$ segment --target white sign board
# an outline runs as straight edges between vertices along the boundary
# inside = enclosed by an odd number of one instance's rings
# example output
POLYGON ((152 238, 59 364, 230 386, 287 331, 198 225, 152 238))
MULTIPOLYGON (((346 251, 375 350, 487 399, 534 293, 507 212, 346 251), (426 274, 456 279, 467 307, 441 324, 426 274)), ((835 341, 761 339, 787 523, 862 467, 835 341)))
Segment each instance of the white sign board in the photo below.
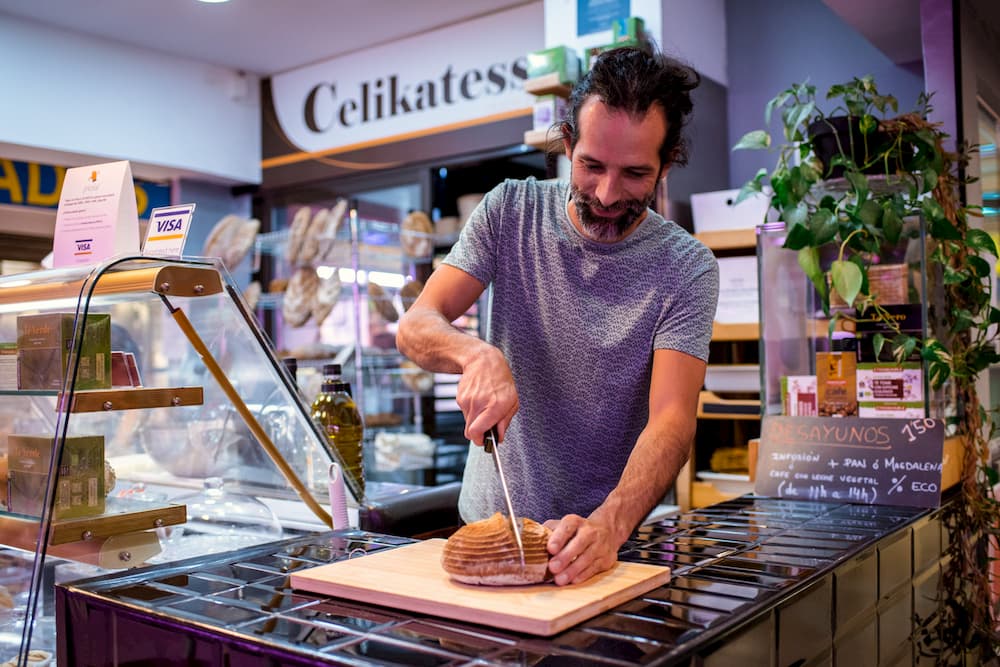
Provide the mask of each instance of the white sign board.
POLYGON ((177 258, 181 256, 195 208, 194 203, 175 206, 153 208, 150 214, 146 237, 142 251, 144 255, 177 258))
POLYGON ((59 267, 96 263, 117 255, 139 253, 137 203, 129 161, 116 162, 68 169, 65 176, 57 212, 53 251, 53 267, 59 267))
POLYGON ((371 142, 403 139, 476 123, 500 120, 519 114, 530 115, 533 97, 523 90, 527 53, 543 48, 543 7, 540 1, 342 56, 272 77, 271 86, 279 126, 291 142, 302 151, 317 152, 364 147, 371 142))

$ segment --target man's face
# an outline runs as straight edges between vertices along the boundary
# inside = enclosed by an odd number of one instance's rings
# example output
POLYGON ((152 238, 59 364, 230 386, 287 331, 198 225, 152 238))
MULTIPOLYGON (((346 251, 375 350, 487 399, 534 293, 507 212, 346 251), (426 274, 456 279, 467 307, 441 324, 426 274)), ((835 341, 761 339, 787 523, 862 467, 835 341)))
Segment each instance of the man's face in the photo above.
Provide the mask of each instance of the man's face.
POLYGON ((663 172, 658 150, 666 137, 666 121, 664 112, 657 103, 644 114, 636 115, 606 106, 598 97, 591 97, 581 106, 578 118, 579 139, 573 148, 564 140, 566 152, 572 163, 570 217, 583 234, 596 241, 613 242, 623 239, 644 217, 648 206, 654 201, 656 185, 663 172))

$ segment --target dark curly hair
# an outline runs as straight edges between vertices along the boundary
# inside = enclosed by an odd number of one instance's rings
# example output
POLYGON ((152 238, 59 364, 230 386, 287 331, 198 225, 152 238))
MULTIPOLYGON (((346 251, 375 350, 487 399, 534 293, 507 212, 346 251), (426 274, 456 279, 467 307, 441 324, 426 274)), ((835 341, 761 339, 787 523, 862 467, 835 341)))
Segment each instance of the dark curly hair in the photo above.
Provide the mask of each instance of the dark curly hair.
POLYGON ((588 73, 580 80, 571 93, 566 119, 559 125, 562 137, 568 139, 571 148, 575 148, 579 137, 579 111, 589 97, 596 96, 607 106, 634 114, 644 114, 658 102, 666 112, 667 132, 659 153, 662 167, 687 164, 688 144, 681 133, 693 108, 690 92, 700 84, 700 75, 690 67, 651 48, 621 47, 600 54, 588 73))

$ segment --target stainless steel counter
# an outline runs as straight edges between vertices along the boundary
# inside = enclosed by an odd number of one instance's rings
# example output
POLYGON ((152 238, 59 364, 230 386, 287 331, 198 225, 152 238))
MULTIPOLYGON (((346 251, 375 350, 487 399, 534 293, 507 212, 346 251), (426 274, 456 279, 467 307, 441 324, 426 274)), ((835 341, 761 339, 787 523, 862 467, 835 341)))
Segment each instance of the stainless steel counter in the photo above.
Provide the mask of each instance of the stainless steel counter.
POLYGON ((673 567, 672 582, 548 639, 334 599, 289 589, 289 572, 404 544, 413 540, 359 531, 331 532, 57 587, 59 664, 172 664, 239 665, 400 664, 408 665, 557 664, 656 665, 691 664, 852 664, 874 651, 882 664, 913 662, 906 639, 913 606, 914 553, 922 553, 924 567, 934 566, 941 547, 941 530, 932 513, 922 509, 804 502, 747 497, 670 517, 638 530, 620 551, 621 559, 673 567))

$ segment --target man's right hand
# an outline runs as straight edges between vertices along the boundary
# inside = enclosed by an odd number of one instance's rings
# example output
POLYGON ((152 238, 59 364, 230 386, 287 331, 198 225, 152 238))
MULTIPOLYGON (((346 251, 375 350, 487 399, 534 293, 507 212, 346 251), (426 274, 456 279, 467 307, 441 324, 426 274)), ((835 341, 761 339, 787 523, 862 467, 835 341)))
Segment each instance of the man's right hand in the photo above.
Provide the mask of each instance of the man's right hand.
POLYGON ((456 400, 463 413, 466 423, 465 436, 477 445, 483 446, 485 432, 495 425, 501 442, 510 422, 519 407, 517 392, 509 365, 503 355, 497 348, 484 343, 482 352, 475 355, 463 368, 457 391, 456 400))

